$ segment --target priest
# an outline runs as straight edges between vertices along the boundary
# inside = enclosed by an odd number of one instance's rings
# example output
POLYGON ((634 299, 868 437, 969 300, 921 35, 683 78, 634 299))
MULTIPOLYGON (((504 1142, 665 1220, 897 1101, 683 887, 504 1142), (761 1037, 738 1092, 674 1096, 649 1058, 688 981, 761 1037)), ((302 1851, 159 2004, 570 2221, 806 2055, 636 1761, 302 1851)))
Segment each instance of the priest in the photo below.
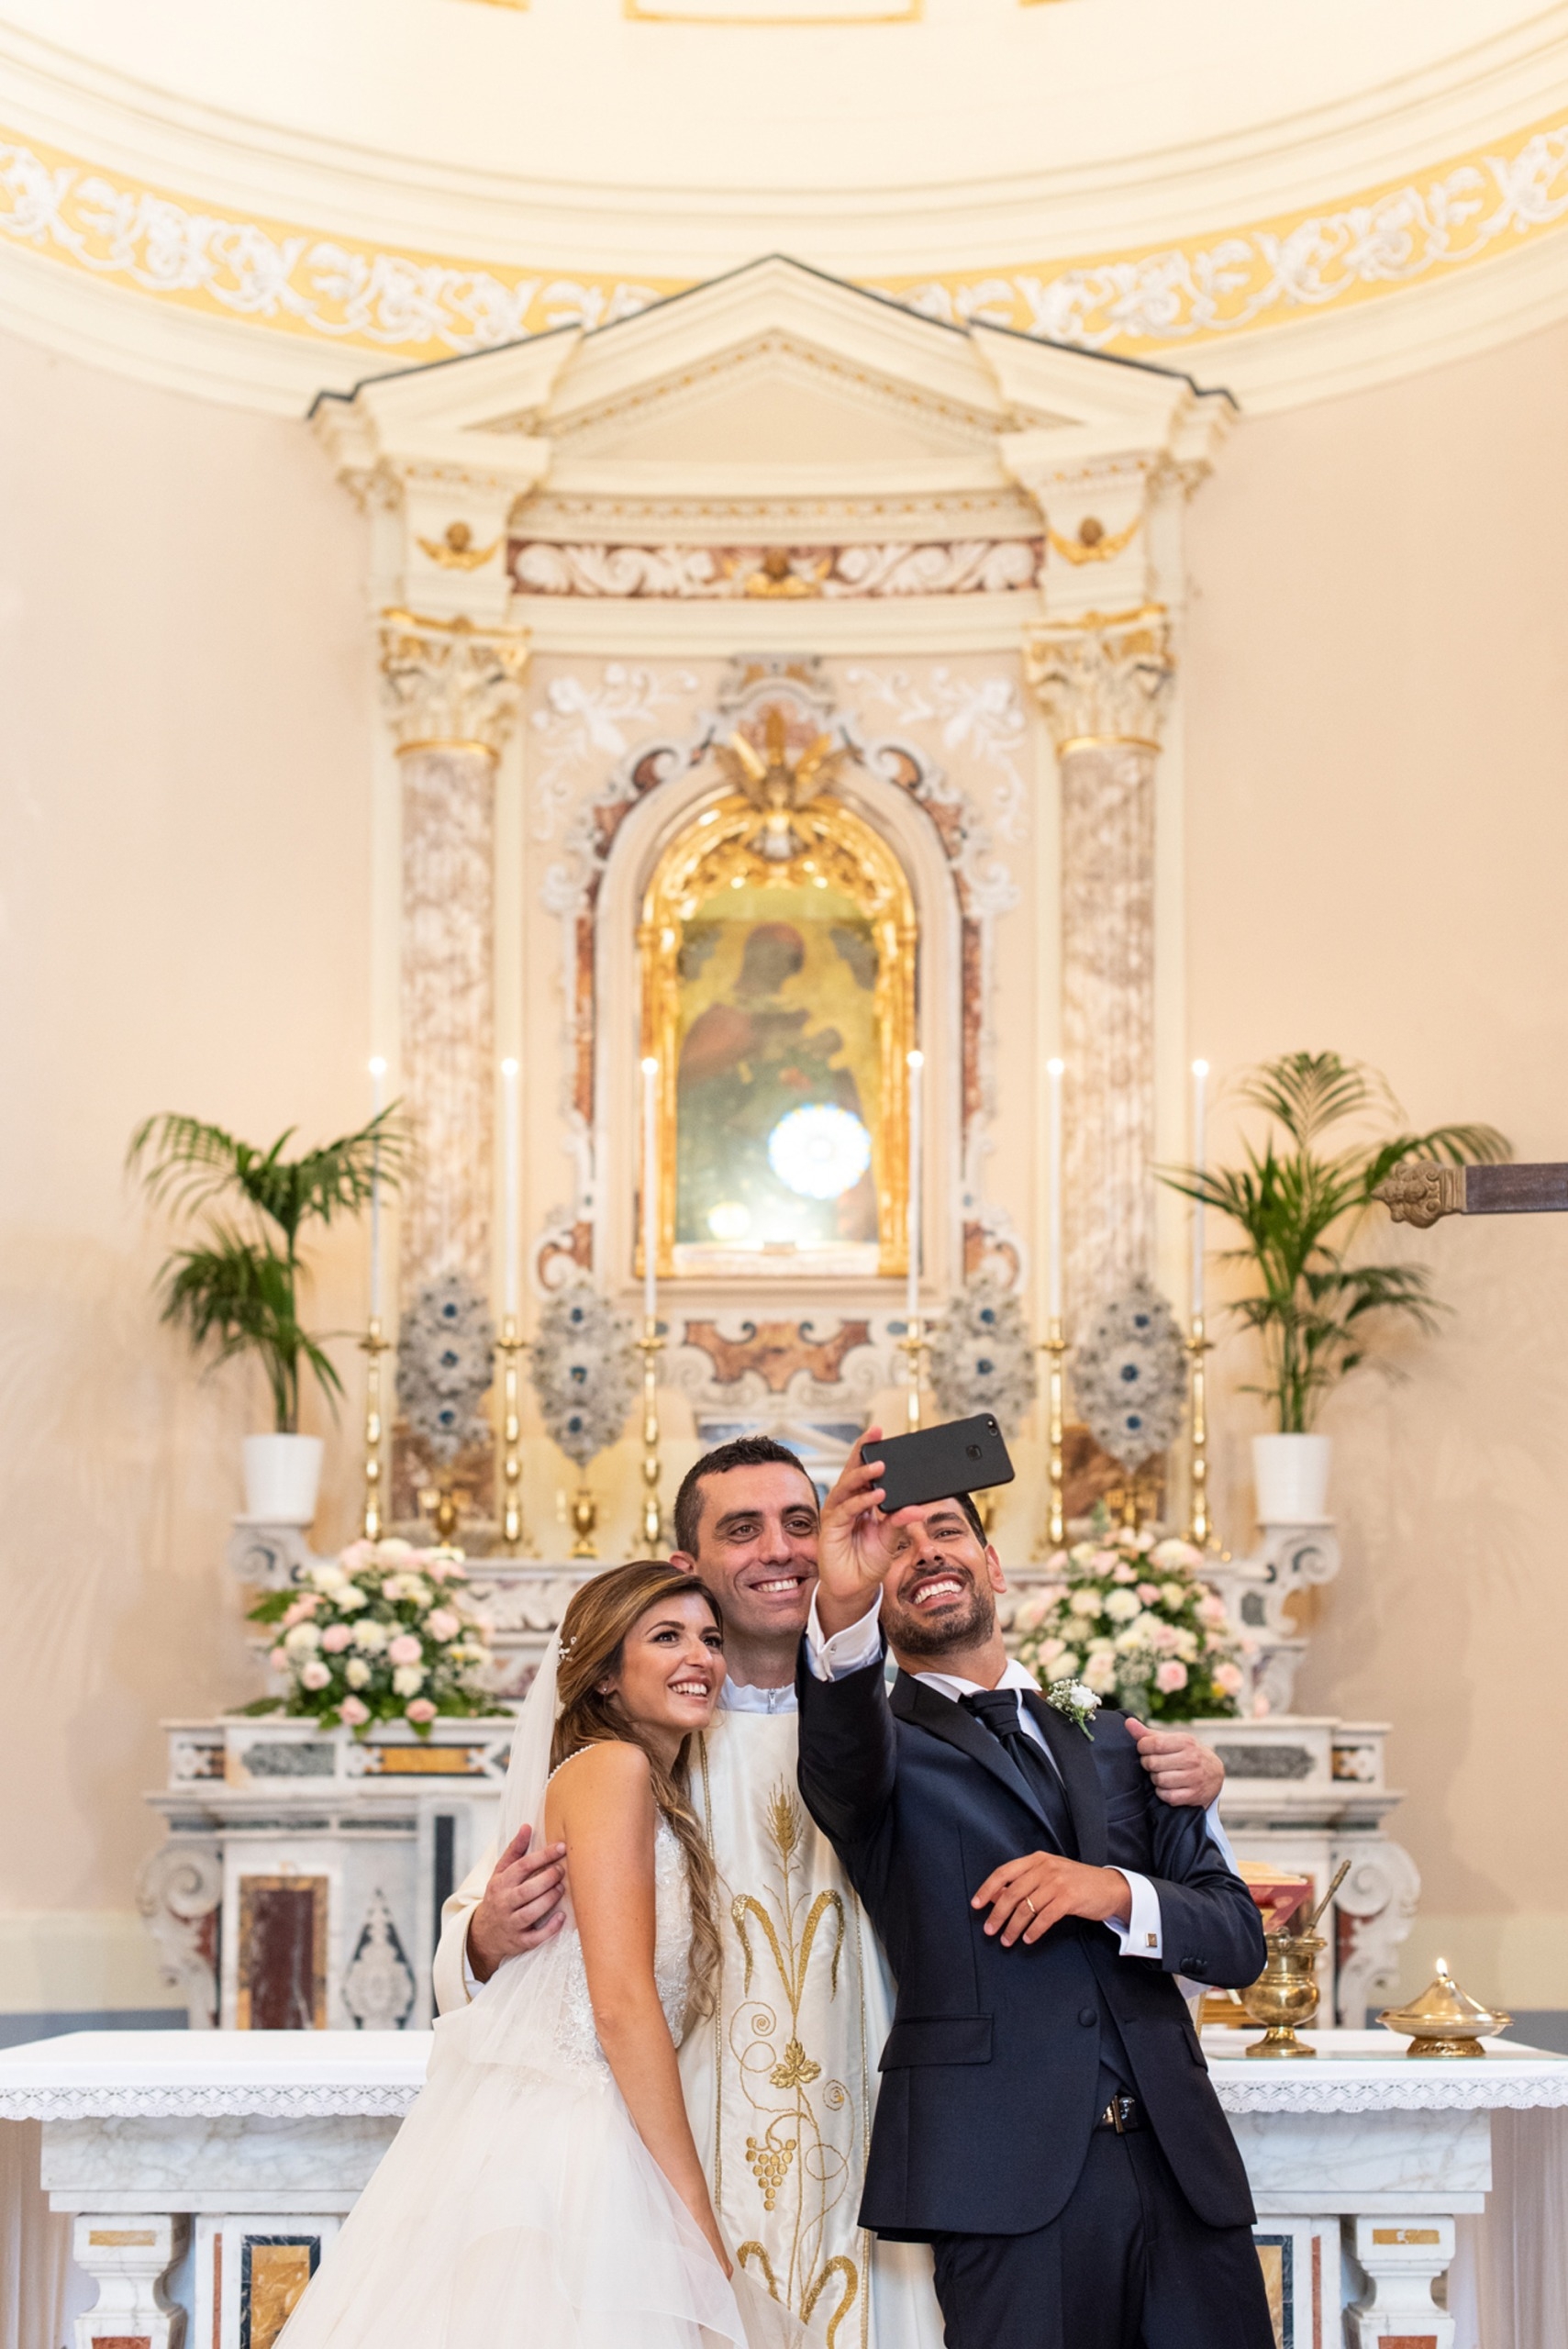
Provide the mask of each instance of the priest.
MULTIPOLYGON (((817 1497, 796 1455, 767 1437, 746 1437, 708 1453, 684 1477, 674 1506, 675 1563, 695 1570, 712 1589, 725 1620, 728 1674, 720 1719, 692 1758, 693 1797, 716 1855, 725 1942, 722 1987, 716 2013, 689 2031, 680 2054, 686 2100, 721 2224, 739 2261, 838 2349, 937 2349, 942 2336, 927 2246, 874 2242, 857 2224, 881 2053, 893 2013, 884 1965, 858 1901, 830 1846, 806 1812, 797 1790, 796 1659, 817 1579, 817 1497)), ((526 1828, 496 1865, 487 1854, 447 1904, 434 1972, 437 2004, 443 2013, 465 2002, 499 1965, 557 1929, 562 1852, 531 1849, 526 1828)), ((1137 1731, 1141 1758, 1162 1798, 1176 1805, 1212 1805, 1224 1776, 1218 1758, 1186 1733, 1137 1731)))

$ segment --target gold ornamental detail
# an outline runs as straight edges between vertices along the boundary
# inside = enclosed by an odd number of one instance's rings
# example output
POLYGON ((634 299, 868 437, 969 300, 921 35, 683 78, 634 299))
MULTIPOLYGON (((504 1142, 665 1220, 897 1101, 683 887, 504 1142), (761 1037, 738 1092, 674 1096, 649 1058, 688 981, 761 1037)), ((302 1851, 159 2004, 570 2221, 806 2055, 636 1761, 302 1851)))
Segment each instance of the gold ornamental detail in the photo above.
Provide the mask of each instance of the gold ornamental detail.
POLYGON ((1048 623, 1030 631, 1025 646, 1029 680, 1046 714, 1059 756, 1076 749, 1124 741, 1157 749, 1176 670, 1168 618, 1164 607, 1153 603, 1127 613, 1087 613, 1080 620, 1048 623))
POLYGON ((481 751, 493 759, 499 754, 518 707, 530 641, 525 630, 478 629, 462 615, 447 621, 391 607, 382 614, 381 663, 385 700, 400 754, 436 749, 481 751))
POLYGON ((1395 1170, 1372 1194, 1387 1206, 1393 1220, 1425 1230, 1445 1216, 1466 1212, 1466 1167, 1408 1161, 1395 1170))

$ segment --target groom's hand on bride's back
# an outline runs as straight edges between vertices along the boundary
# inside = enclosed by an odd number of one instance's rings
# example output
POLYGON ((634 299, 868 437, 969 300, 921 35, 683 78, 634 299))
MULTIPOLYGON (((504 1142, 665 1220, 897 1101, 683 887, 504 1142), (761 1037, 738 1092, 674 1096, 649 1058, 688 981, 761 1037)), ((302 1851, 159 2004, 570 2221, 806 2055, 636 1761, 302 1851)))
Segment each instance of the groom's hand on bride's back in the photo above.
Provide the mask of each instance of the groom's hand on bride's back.
POLYGON ((563 1921, 564 1844, 539 1844, 535 1848, 532 1828, 525 1822, 500 1856, 468 1925, 468 1958, 476 1979, 486 1982, 506 1960, 537 1948, 559 1931, 563 1921))

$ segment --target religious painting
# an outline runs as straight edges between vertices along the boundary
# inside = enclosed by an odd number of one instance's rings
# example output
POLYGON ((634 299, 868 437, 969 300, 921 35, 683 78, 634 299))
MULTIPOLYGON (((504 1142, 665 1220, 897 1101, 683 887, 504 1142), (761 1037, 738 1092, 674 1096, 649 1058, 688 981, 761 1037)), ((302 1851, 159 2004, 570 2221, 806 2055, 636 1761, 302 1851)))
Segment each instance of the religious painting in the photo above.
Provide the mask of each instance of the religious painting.
POLYGON ((642 934, 645 1050, 660 1062, 662 1273, 710 1276, 727 1272, 899 1273, 906 1263, 907 1052, 914 1030, 914 922, 906 880, 886 842, 842 804, 825 796, 794 817, 786 855, 757 825, 755 807, 739 797, 706 810, 664 856, 649 889, 642 934))

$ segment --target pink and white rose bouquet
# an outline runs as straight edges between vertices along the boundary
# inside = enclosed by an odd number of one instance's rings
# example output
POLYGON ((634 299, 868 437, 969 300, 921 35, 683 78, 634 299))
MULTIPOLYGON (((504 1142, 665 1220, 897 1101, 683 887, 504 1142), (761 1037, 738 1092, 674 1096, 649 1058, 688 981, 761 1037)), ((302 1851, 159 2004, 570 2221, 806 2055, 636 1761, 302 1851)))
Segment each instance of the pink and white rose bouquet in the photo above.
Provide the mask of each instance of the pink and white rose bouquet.
POLYGON ((1186 1542, 1104 1524, 1089 1538, 1052 1555, 1047 1570, 1062 1579, 1053 1589, 1027 1598, 1015 1614, 1016 1653, 1047 1692, 1067 1681, 1079 1682, 1100 1699, 1153 1723, 1238 1714, 1246 1680, 1243 1642, 1230 1623, 1222 1601, 1202 1577, 1203 1553, 1186 1542))
POLYGON ((420 1550, 399 1539, 354 1542, 337 1558, 314 1565, 290 1588, 267 1594, 250 1611, 249 1620, 275 1628, 278 1638, 268 1660, 288 1683, 284 1695, 262 1699, 246 1710, 310 1717, 325 1729, 346 1724, 361 1738, 373 1723, 406 1720, 423 1739, 437 1717, 473 1717, 496 1709, 479 1676, 490 1659, 490 1626, 462 1592, 466 1568, 451 1551, 420 1550))

